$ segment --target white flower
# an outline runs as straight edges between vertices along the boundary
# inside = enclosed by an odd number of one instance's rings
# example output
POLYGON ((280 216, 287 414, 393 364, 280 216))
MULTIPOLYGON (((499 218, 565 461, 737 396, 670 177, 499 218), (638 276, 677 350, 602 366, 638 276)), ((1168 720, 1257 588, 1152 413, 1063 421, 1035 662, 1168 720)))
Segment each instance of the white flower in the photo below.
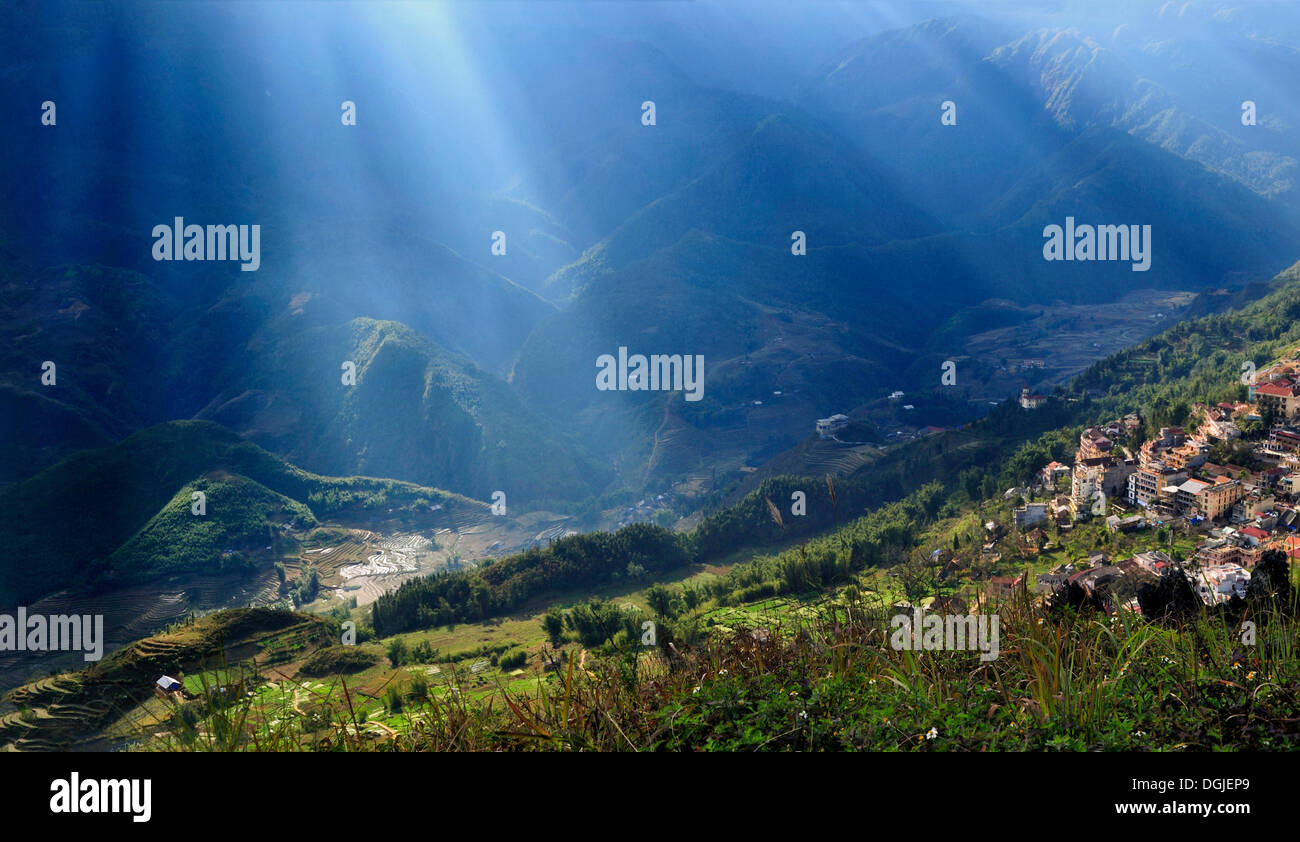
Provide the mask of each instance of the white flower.
POLYGON ((936 728, 932 727, 926 734, 925 736, 927 740, 933 740, 937 738, 939 734, 936 728))
POLYGON ((799 718, 807 720, 807 711, 805 710, 801 710, 799 714, 799 718))
POLYGON ((701 688, 700 686, 696 686, 693 691, 693 694, 698 694, 701 688))

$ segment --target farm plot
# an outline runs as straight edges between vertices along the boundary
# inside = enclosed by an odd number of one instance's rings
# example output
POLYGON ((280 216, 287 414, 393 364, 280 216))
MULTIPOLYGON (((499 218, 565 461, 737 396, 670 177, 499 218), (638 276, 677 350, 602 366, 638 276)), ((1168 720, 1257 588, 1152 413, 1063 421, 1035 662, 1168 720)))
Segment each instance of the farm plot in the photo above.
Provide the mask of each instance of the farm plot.
POLYGON ((419 535, 397 535, 377 541, 378 552, 368 555, 364 564, 350 564, 339 569, 339 575, 346 580, 361 576, 379 576, 397 573, 413 572, 421 568, 420 561, 432 543, 429 538, 419 535))
MULTIPOLYGON (((39 600, 27 608, 31 615, 86 615, 103 617, 103 657, 130 643, 152 634, 190 614, 260 603, 265 593, 272 590, 276 578, 269 570, 253 576, 192 574, 172 577, 164 582, 118 588, 98 593, 62 591, 39 600)), ((0 694, 26 682, 34 672, 52 669, 81 669, 87 665, 82 652, 10 652, 0 659, 0 694)))
POLYGON ((323 585, 345 598, 356 596, 358 607, 370 604, 386 591, 431 568, 436 559, 434 542, 429 536, 412 533, 398 533, 388 536, 368 530, 353 531, 342 543, 303 551, 296 566, 311 564, 318 570, 323 585))

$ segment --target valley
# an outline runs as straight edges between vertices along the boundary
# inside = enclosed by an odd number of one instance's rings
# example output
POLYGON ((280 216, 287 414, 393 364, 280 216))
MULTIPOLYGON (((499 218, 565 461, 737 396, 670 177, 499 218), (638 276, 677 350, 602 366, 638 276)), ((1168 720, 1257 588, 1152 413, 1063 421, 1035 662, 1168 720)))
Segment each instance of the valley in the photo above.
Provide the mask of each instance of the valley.
POLYGON ((991 372, 976 390, 994 400, 1015 393, 1018 386, 1027 384, 1045 392, 1075 376, 1097 361, 1137 343, 1179 321, 1196 295, 1187 291, 1136 289, 1117 299, 1074 305, 1061 302, 1035 309, 1028 320, 1013 327, 998 328, 972 335, 962 349, 978 363, 977 372, 991 372))
POLYGON ((103 617, 104 657, 88 664, 80 652, 0 651, 0 750, 21 752, 574 751, 1291 751, 1299 747, 1300 505, 1300 119, 1300 16, 1284 4, 1022 3, 539 2, 372 4, 177 3, 49 1, 0 5, 0 81, 18 102, 0 161, 0 612, 103 617), (888 644, 892 621, 929 612, 1003 629, 997 652, 888 644))

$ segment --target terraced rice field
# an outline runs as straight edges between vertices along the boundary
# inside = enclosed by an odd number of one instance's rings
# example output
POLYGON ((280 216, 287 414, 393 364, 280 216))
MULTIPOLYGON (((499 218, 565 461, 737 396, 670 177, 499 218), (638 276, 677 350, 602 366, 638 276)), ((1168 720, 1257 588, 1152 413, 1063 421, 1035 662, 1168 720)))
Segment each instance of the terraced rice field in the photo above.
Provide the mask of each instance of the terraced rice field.
POLYGON ((344 579, 340 571, 345 568, 363 564, 366 556, 369 552, 369 545, 365 537, 375 534, 367 531, 356 531, 346 540, 338 544, 304 551, 300 554, 298 567, 309 563, 315 567, 319 573, 323 585, 336 588, 344 579))
POLYGON ((358 607, 370 604, 386 591, 396 587, 406 580, 433 571, 443 560, 434 548, 434 541, 425 533, 398 533, 386 536, 369 530, 355 530, 343 542, 302 551, 296 564, 285 565, 296 576, 304 564, 311 564, 318 570, 323 587, 334 590, 342 598, 357 597, 358 607))
POLYGON ((40 751, 101 749, 131 741, 165 726, 172 714, 169 702, 158 698, 152 682, 158 674, 183 675, 192 692, 199 692, 192 684, 195 670, 210 670, 209 663, 242 663, 252 660, 270 671, 297 670, 294 661, 276 667, 272 664, 284 656, 295 658, 321 645, 329 627, 311 618, 287 626, 243 633, 239 641, 228 645, 220 634, 196 635, 194 625, 184 625, 163 634, 133 643, 111 668, 116 671, 107 677, 93 670, 43 678, 15 689, 5 700, 16 709, 0 715, 0 751, 40 751))
MULTIPOLYGON (((103 655, 107 655, 133 641, 146 637, 194 612, 252 605, 268 605, 278 600, 278 582, 273 572, 265 571, 251 578, 228 575, 193 575, 174 578, 159 585, 133 586, 96 594, 60 592, 33 603, 28 609, 29 615, 102 615, 104 619, 103 655)), ((34 675, 53 669, 75 670, 88 666, 80 652, 47 653, 13 652, 0 659, 0 693, 21 685, 34 675)))
POLYGON ((806 458, 807 468, 810 476, 846 476, 861 468, 879 457, 880 449, 873 445, 852 446, 834 442, 823 442, 819 441, 809 449, 806 458))
POLYGON ((383 539, 378 542, 378 551, 368 556, 364 564, 355 564, 344 566, 337 571, 345 579, 350 579, 360 576, 374 576, 415 571, 420 568, 420 559, 432 543, 429 538, 418 535, 406 535, 383 539))
POLYGON ((78 698, 81 685, 67 676, 52 676, 22 687, 13 693, 11 700, 18 709, 0 716, 0 745, 7 751, 51 751, 77 747, 89 723, 101 723, 112 713, 112 705, 107 701, 95 698, 76 701, 64 701, 78 698))

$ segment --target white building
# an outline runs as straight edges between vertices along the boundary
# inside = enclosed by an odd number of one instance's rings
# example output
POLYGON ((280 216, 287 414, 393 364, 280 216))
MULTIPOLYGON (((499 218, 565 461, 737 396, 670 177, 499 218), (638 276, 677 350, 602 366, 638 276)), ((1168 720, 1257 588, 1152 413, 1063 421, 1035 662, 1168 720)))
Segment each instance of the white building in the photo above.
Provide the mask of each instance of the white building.
POLYGON ((1045 404, 1047 400, 1047 396, 1039 394, 1030 394, 1028 387, 1024 387, 1019 398, 1019 403, 1022 408, 1031 410, 1036 409, 1045 404))
POLYGON ((816 425, 816 429, 819 436, 824 439, 831 437, 848 426, 849 422, 849 418, 843 414, 836 414, 826 418, 817 420, 816 425))

